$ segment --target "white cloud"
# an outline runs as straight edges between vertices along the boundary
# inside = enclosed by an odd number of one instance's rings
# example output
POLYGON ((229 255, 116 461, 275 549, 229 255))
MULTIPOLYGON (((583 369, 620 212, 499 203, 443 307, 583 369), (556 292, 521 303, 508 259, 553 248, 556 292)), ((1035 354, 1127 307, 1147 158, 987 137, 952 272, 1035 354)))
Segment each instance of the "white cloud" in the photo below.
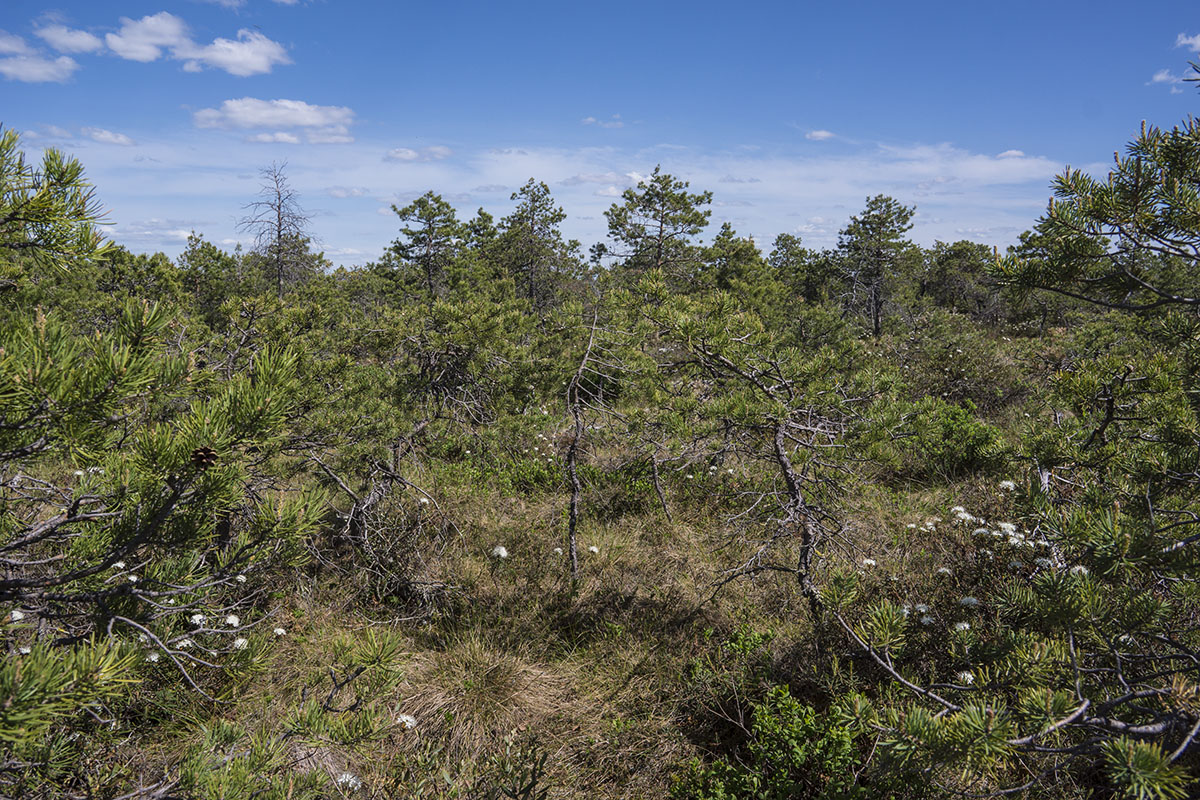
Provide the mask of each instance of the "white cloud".
POLYGON ((819 129, 810 131, 805 134, 805 139, 816 141, 824 141, 835 137, 835 134, 827 130, 819 129))
POLYGON ((294 134, 283 132, 275 132, 273 133, 260 133, 247 138, 247 142, 262 143, 274 143, 299 144, 299 137, 294 134))
POLYGON ((603 128, 618 129, 623 127, 624 123, 621 119, 619 114, 614 114, 610 120, 600 120, 593 116, 586 117, 581 120, 581 124, 588 125, 595 125, 603 128))
POLYGON ((436 145, 416 150, 409 148, 395 148, 387 152, 384 157, 384 161, 405 162, 425 162, 445 159, 452 155, 453 151, 448 147, 440 145, 436 145))
POLYGON ((292 6, 298 4, 298 0, 273 0, 276 4, 292 6))
POLYGON ((1186 47, 1195 52, 1200 53, 1200 34, 1195 35, 1190 37, 1182 33, 1177 36, 1176 47, 1186 47))
POLYGON ((32 83, 49 82, 65 82, 79 66, 71 57, 63 56, 53 60, 37 55, 19 55, 0 59, 0 75, 4 75, 6 79, 32 83))
POLYGON ((333 186, 326 189, 326 193, 332 197, 341 199, 362 197, 368 195, 369 191, 365 188, 361 187, 355 187, 333 186))
POLYGON ((188 34, 186 24, 182 19, 164 11, 154 15, 148 15, 139 20, 121 17, 122 26, 119 32, 106 34, 105 40, 108 46, 114 53, 122 58, 146 63, 156 60, 163 54, 163 50, 185 48, 191 44, 188 34))
POLYGON ((69 139, 72 138, 71 132, 58 126, 50 125, 45 126, 45 130, 48 136, 55 138, 69 139))
POLYGON ((178 48, 178 57, 187 58, 184 68, 189 71, 198 71, 201 64, 221 69, 235 76, 245 76, 270 73, 275 64, 287 64, 292 63, 284 47, 260 33, 246 29, 240 29, 235 40, 218 38, 207 46, 191 46, 178 48))
POLYGON ((86 31, 77 29, 71 29, 59 24, 52 24, 35 30, 35 34, 56 50, 63 53, 89 53, 98 51, 104 47, 103 41, 98 37, 86 31))
POLYGON ((216 38, 211 44, 201 45, 191 40, 186 23, 181 19, 165 11, 136 20, 121 18, 122 26, 119 32, 106 34, 105 40, 109 48, 120 57, 141 62, 156 61, 166 50, 172 58, 184 61, 184 70, 197 73, 205 66, 221 69, 233 75, 244 76, 269 73, 276 64, 287 64, 291 62, 284 47, 261 33, 247 29, 238 30, 237 39, 216 38))
POLYGON ((1021 158, 1025 156, 1023 151, 1015 149, 1012 149, 1001 152, 995 157, 999 159, 1016 158, 1021 158))
POLYGON ((231 9, 236 9, 245 5, 245 0, 203 0, 201 1, 231 9))
POLYGON ((27 45, 22 37, 0 30, 0 55, 32 55, 34 51, 27 45))
POLYGON ((612 197, 614 198, 621 197, 622 193, 621 189, 614 185, 610 185, 594 192, 594 195, 600 197, 612 197))
POLYGON ((123 134, 100 128, 85 127, 80 130, 83 135, 97 142, 107 144, 112 144, 122 146, 132 146, 136 143, 131 138, 123 134))
POLYGON ((1167 69, 1161 69, 1152 76, 1150 84, 1169 84, 1171 94, 1182 94, 1182 85, 1187 81, 1189 77, 1186 73, 1182 75, 1176 75, 1167 69))
POLYGON ((283 99, 265 100, 248 97, 224 101, 219 109, 209 108, 195 112, 193 116, 196 127, 230 129, 274 128, 302 128, 315 129, 344 128, 353 123, 355 113, 348 107, 311 105, 303 101, 283 99))

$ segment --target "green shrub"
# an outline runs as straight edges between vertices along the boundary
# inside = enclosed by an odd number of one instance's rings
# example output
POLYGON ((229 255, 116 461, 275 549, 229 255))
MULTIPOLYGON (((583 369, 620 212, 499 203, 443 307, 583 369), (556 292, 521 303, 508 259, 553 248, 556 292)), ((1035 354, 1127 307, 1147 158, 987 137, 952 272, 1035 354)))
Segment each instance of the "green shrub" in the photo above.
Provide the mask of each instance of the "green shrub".
POLYGON ((738 762, 723 758, 708 765, 694 759, 676 779, 671 795, 678 800, 788 800, 794 798, 816 798, 825 799, 866 797, 865 791, 856 785, 855 772, 859 757, 849 732, 844 728, 820 719, 813 708, 792 697, 786 687, 775 687, 754 711, 750 738, 743 756, 738 762))

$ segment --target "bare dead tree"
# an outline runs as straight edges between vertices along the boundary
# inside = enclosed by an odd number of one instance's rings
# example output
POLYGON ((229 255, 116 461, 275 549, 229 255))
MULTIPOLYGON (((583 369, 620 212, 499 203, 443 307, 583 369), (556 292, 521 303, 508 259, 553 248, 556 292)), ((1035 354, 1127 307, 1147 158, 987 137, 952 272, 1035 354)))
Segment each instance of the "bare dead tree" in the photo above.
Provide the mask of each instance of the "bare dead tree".
POLYGON ((252 233, 255 239, 254 250, 262 259, 275 285, 279 297, 282 297, 285 283, 298 279, 303 273, 311 234, 309 230, 309 217, 300 205, 298 192, 290 185, 286 174, 287 162, 275 162, 260 170, 261 186, 257 199, 243 207, 248 213, 238 223, 238 231, 252 233))

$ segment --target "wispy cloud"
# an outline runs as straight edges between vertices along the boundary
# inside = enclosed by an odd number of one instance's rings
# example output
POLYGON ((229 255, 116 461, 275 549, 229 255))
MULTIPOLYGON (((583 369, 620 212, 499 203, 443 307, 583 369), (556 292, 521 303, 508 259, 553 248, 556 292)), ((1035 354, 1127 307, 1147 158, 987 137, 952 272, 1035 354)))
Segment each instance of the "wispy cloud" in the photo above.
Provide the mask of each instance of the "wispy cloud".
POLYGON ((308 142, 314 144, 349 143, 354 140, 349 134, 349 127, 354 121, 354 113, 349 107, 312 105, 303 101, 286 99, 265 100, 248 97, 224 101, 220 107, 203 109, 193 113, 194 124, 201 128, 234 129, 267 129, 250 139, 259 142, 272 141, 294 143, 299 141, 298 137, 285 129, 299 129, 304 131, 308 142))
POLYGON ((827 130, 819 129, 808 131, 805 135, 805 139, 816 141, 822 141, 834 138, 836 135, 832 132, 827 130))
POLYGON ((624 127, 624 123, 621 119, 620 114, 614 114, 610 119, 599 119, 593 116, 586 117, 581 120, 581 124, 597 126, 602 128, 617 129, 624 127))
POLYGON ((82 135, 92 140, 100 143, 117 145, 122 146, 132 146, 136 144, 134 140, 123 134, 100 128, 90 127, 85 127, 81 129, 82 135))
POLYGON ((236 39, 218 38, 206 45, 198 44, 191 39, 187 25, 181 18, 164 11, 138 19, 122 18, 120 31, 105 35, 105 43, 112 52, 121 58, 145 63, 154 61, 165 55, 173 59, 183 61, 185 71, 197 72, 206 67, 217 68, 236 76, 246 76, 270 73, 275 65, 292 63, 284 47, 259 32, 246 29, 238 30, 236 39))
POLYGON ((56 82, 63 82, 69 79, 79 66, 74 60, 67 56, 51 59, 38 55, 18 55, 0 59, 0 74, 10 80, 33 83, 56 82))
POLYGON ((84 30, 72 29, 60 24, 51 24, 37 29, 33 32, 51 47, 61 53, 94 53, 104 48, 104 42, 98 37, 84 30))
POLYGON ((454 153, 449 147, 437 145, 417 149, 403 147, 390 149, 384 156, 384 161, 397 162, 424 162, 435 161, 447 158, 454 153))

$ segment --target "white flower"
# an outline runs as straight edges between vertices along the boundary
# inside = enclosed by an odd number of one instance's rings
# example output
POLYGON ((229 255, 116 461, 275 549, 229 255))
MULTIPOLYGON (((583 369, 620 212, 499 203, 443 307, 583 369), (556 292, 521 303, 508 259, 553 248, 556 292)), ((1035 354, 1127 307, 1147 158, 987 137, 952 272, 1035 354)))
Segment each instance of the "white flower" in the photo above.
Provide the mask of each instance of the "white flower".
POLYGON ((911 611, 911 607, 906 604, 901 609, 902 616, 905 618, 909 618, 911 611))
POLYGON ((426 505, 429 503, 429 499, 424 497, 421 497, 419 501, 421 504, 426 505))
POLYGON ((929 612, 930 608, 927 604, 916 604, 915 609, 918 613, 925 614, 929 612))
POLYGON ((493 558, 502 560, 507 558, 509 554, 506 548, 501 545, 497 545, 492 549, 491 554, 493 558))
POLYGON ((166 603, 169 605, 174 605, 176 602, 175 598, 167 598, 166 603))
POLYGON ((281 627, 277 627, 272 631, 276 637, 280 637, 286 635, 286 630, 281 627))
POLYGON ((960 622, 955 624, 954 629, 959 632, 964 632, 970 630, 970 624, 966 622, 960 622))
POLYGON ((1069 571, 1071 575, 1082 576, 1087 575, 1089 572, 1086 566, 1080 565, 1072 566, 1069 571))
POLYGON ((239 650, 244 650, 248 645, 248 640, 244 638, 240 637, 234 640, 233 645, 234 649, 239 650))
POLYGON ((948 576, 952 575, 952 571, 947 567, 942 567, 937 570, 937 574, 940 575, 948 576))
POLYGON ((961 506, 955 506, 950 509, 951 513, 958 514, 965 513, 965 508, 961 506))
POLYGON ((73 474, 74 474, 75 477, 82 477, 85 473, 81 470, 75 470, 73 474))
POLYGON ((124 570, 126 567, 126 563, 123 561, 117 561, 112 564, 112 568, 118 570, 124 570))
POLYGON ((239 574, 235 576, 235 581, 239 583, 245 583, 247 579, 244 574, 239 574))
POLYGON ((875 559, 868 558, 864 558, 862 561, 863 566, 872 567, 878 565, 875 559))
POLYGON ((22 611, 14 609, 10 614, 10 619, 15 622, 24 619, 25 615, 22 611))
POLYGON ((593 554, 597 554, 600 552, 598 547, 594 545, 588 547, 588 551, 593 554))
POLYGON ((689 472, 686 476, 686 478, 690 480, 695 478, 694 474, 690 473, 689 472))
POLYGON ((926 615, 920 616, 919 622, 924 626, 928 626, 933 624, 935 620, 932 616, 926 615))
POLYGON ((131 583, 136 583, 139 579, 136 574, 131 574, 127 576, 127 580, 131 583))
POLYGON ((915 530, 918 526, 914 523, 910 523, 906 525, 906 529, 915 530))
POLYGON ((970 685, 974 683, 975 677, 971 671, 962 671, 957 674, 956 678, 959 683, 970 685))
POLYGON ((996 526, 1004 533, 1011 536, 1016 533, 1017 527, 1014 523, 1008 522, 1001 522, 996 526))
POLYGON ((559 555, 559 556, 563 555, 563 551, 562 548, 556 547, 553 551, 555 555, 559 555))
POLYGON ((198 627, 203 626, 206 622, 206 615, 199 613, 197 613, 192 615, 189 619, 192 624, 198 627))
POLYGON ((160 654, 157 652, 152 652, 147 656, 147 660, 153 663, 158 662, 160 658, 160 654))
POLYGON ((188 638, 185 638, 176 643, 176 648, 182 650, 190 648, 193 644, 192 640, 188 638))
POLYGON ((1011 480, 1002 480, 998 485, 1000 489, 1005 490, 1010 492, 1015 490, 1016 486, 1015 482, 1011 480))
POLYGON ((972 596, 965 596, 960 599, 959 604, 965 607, 973 607, 978 606, 979 602, 978 599, 972 596))
POLYGON ((223 622, 231 627, 236 627, 240 626, 240 619, 237 615, 233 614, 229 614, 223 618, 223 622))
POLYGON ((983 536, 987 535, 991 532, 986 528, 981 527, 974 530, 972 535, 979 536, 983 536))
POLYGON ((355 792, 362 787, 362 782, 358 777, 348 772, 343 772, 336 777, 335 782, 338 786, 346 787, 355 792))
POLYGON ((401 714, 397 716, 397 723, 402 730, 409 730, 416 727, 417 721, 415 717, 407 714, 401 714))
POLYGON ((20 654, 25 655, 31 653, 31 648, 27 646, 21 646, 18 650, 20 654))

